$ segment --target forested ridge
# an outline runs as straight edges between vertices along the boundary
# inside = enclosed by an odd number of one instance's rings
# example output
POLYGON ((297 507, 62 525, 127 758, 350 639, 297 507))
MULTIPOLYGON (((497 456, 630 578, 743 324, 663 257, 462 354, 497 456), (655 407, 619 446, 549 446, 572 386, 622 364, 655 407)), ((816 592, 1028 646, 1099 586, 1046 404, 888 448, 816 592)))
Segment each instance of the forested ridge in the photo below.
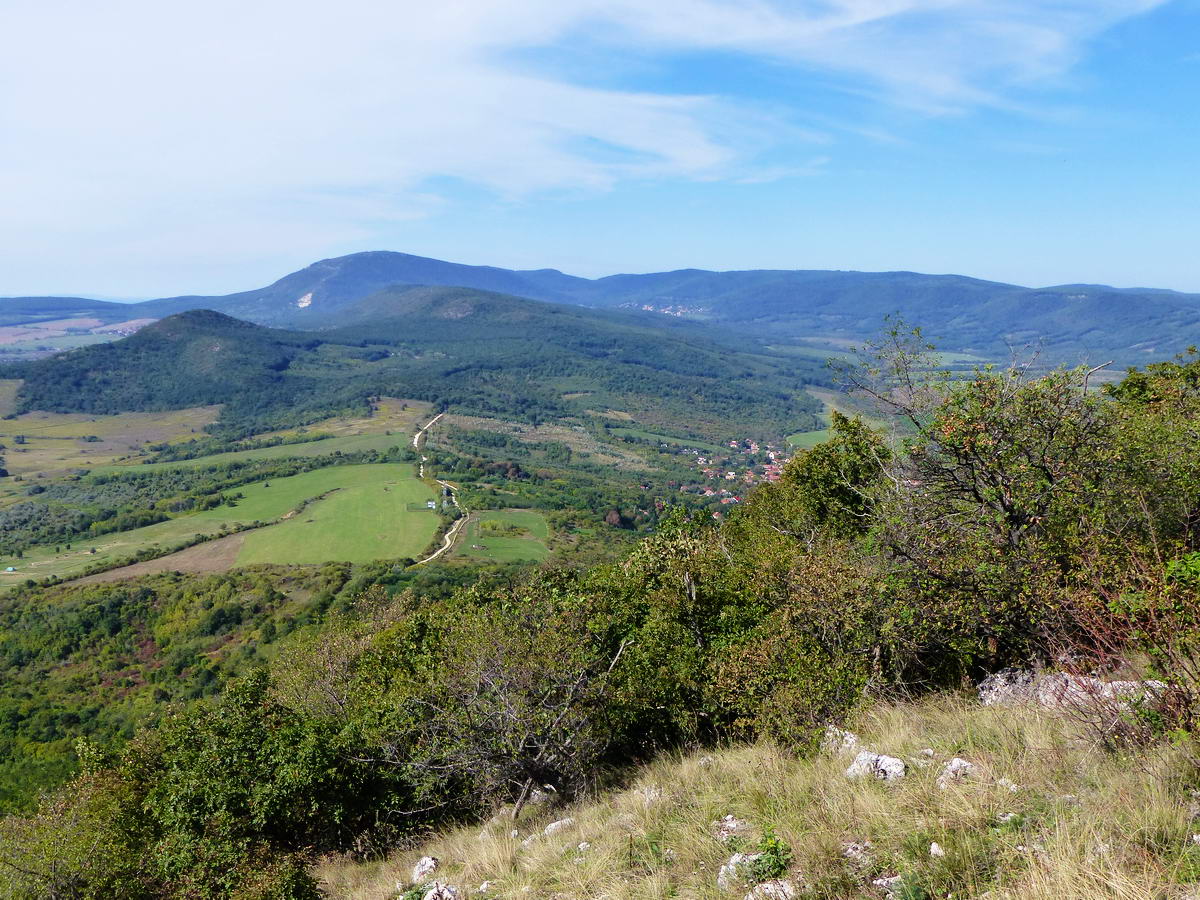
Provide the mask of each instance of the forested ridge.
POLYGON ((610 407, 636 412, 653 408, 715 435, 775 435, 818 427, 817 404, 802 391, 804 383, 827 383, 828 374, 818 361, 771 356, 752 339, 717 344, 706 331, 685 327, 668 336, 639 317, 569 308, 471 290, 451 289, 435 291, 386 291, 368 300, 367 320, 324 331, 301 333, 263 328, 203 309, 162 319, 128 338, 6 368, 5 374, 23 379, 18 398, 19 410, 98 413, 165 410, 216 403, 224 404, 220 420, 208 430, 228 441, 340 414, 364 414, 372 397, 390 395, 428 401, 463 412, 538 422, 610 407))
MULTIPOLYGON (((856 419, 834 414, 831 440, 794 456, 777 483, 760 485, 723 522, 675 509, 616 562, 535 569, 431 588, 378 574, 319 593, 306 608, 311 623, 284 638, 238 644, 240 677, 214 696, 191 674, 193 700, 123 742, 106 742, 116 723, 78 747, 79 775, 44 798, 36 812, 4 822, 0 874, 11 896, 170 897, 316 897, 311 865, 322 852, 377 857, 433 828, 485 818, 504 804, 525 805, 534 787, 549 784, 567 800, 667 751, 766 741, 791 756, 813 753, 827 725, 843 725, 886 696, 952 692, 1008 667, 1068 666, 1067 672, 1157 685, 1096 726, 1094 752, 1118 754, 1173 744, 1187 750, 1167 789, 1185 798, 1200 782, 1197 747, 1200 556, 1200 361, 1193 355, 1149 366, 1098 392, 1092 370, 982 369, 967 377, 941 372, 919 335, 896 329, 849 375, 861 397, 872 397, 904 426, 893 440, 856 419)), ((213 603, 198 620, 189 608, 178 671, 199 673, 196 651, 231 621, 261 630, 284 600, 231 580, 205 588, 213 603)), ((166 578, 152 600, 133 585, 63 596, 68 603, 141 603, 140 629, 175 615, 180 588, 166 578)), ((46 648, 21 648, 15 625, 39 607, 29 598, 12 607, 11 660, 46 648)), ((955 870, 938 870, 939 892, 966 891, 955 870)), ((854 897, 832 883, 811 896, 854 897)), ((116 616, 117 648, 129 626, 116 616)), ((772 850, 787 871, 786 845, 772 850)))

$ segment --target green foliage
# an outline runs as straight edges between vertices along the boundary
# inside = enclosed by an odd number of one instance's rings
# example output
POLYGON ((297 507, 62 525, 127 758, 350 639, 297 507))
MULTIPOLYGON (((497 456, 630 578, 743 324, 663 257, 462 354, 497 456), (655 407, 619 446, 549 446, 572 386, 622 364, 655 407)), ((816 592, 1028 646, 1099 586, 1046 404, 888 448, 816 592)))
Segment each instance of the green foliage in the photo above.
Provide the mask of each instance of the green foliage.
MULTIPOLYGON (((606 406, 696 422, 721 435, 777 435, 799 427, 817 428, 816 402, 794 389, 797 378, 822 379, 816 362, 766 355, 751 341, 744 352, 717 344, 701 327, 668 334, 639 318, 458 289, 433 295, 409 290, 386 291, 373 299, 369 321, 315 334, 266 329, 204 309, 165 318, 122 340, 23 364, 12 373, 24 379, 18 399, 21 410, 104 413, 224 403, 219 423, 207 429, 225 442, 346 412, 366 413, 370 397, 397 393, 469 413, 538 422, 606 406), (581 385, 587 401, 564 401, 562 383, 581 385)), ((567 458, 571 451, 560 444, 553 452, 567 458)))
POLYGON ((747 866, 744 876, 753 883, 759 883, 780 878, 786 874, 793 861, 792 848, 768 827, 756 848, 757 858, 747 866))
MULTIPOLYGON (((956 684, 987 669, 1069 647, 1074 657, 1099 664, 1107 653, 1144 653, 1171 684, 1165 701, 1132 706, 1158 733, 1195 728, 1200 570, 1196 474, 1200 469, 1190 368, 1161 369, 1106 397, 1088 390, 1088 372, 980 372, 958 380, 920 369, 920 351, 898 334, 883 391, 913 427, 903 448, 891 446, 859 421, 834 416, 831 442, 797 455, 778 484, 762 487, 724 524, 689 509, 656 510, 641 527, 656 527, 619 562, 576 569, 493 570, 481 576, 410 573, 382 563, 359 573, 360 596, 335 598, 350 573, 326 588, 308 586, 307 621, 260 673, 159 723, 107 758, 84 747, 85 774, 35 816, 9 823, 17 846, 34 846, 39 821, 86 820, 97 845, 114 849, 87 868, 69 843, 61 858, 85 895, 129 871, 166 896, 222 896, 251 891, 271 864, 284 867, 257 896, 302 895, 310 887, 298 873, 307 853, 389 845, 433 824, 526 800, 535 785, 553 784, 565 797, 577 796, 605 771, 667 748, 721 740, 768 738, 799 753, 810 750, 824 725, 845 719, 874 694, 956 684), (89 819, 78 809, 108 810, 89 819)), ((296 626, 278 598, 251 603, 242 594, 267 587, 215 580, 187 605, 182 584, 148 594, 116 586, 13 602, 0 647, 30 694, 37 669, 88 654, 112 655, 117 673, 132 666, 117 650, 153 633, 156 659, 175 659, 198 697, 215 693, 226 672, 212 663, 247 636, 296 626), (167 622, 177 626, 170 644, 157 638, 167 622)), ((956 896, 987 889, 1001 865, 999 831, 917 833, 902 854, 907 896, 956 896), (941 842, 946 856, 930 857, 929 840, 941 842)), ((577 511, 607 483, 589 469, 574 483, 522 464, 475 485, 480 498, 502 485, 508 503, 557 498, 577 511)), ((511 448, 509 441, 468 433, 472 455, 440 454, 435 463, 473 469, 511 448)), ((753 877, 766 880, 788 871, 791 849, 768 831, 753 877)), ((241 672, 263 661, 248 648, 237 661, 241 672)), ((636 853, 651 868, 656 851, 650 839, 636 853)), ((97 742, 116 735, 94 727, 97 742)))
POLYGON ((62 782, 74 769, 74 740, 81 735, 109 746, 131 737, 137 728, 158 720, 171 705, 218 694, 226 680, 269 655, 273 643, 313 618, 321 591, 337 591, 347 580, 342 567, 331 566, 294 576, 248 573, 191 578, 168 574, 124 582, 19 591, 0 599, 0 678, 6 686, 0 708, 0 807, 21 808, 42 788, 62 782))

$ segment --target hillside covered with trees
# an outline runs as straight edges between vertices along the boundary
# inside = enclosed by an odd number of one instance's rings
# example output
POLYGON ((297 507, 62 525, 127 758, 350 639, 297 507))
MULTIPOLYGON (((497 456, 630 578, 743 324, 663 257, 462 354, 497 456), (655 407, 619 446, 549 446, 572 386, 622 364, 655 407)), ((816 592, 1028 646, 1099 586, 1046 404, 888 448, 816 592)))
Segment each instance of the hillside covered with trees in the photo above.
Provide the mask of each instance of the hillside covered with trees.
MULTIPOLYGON (((317 897, 314 864, 321 855, 376 861, 436 830, 481 821, 506 806, 514 822, 551 787, 562 802, 586 798, 668 753, 723 747, 769 748, 787 761, 814 754, 829 728, 868 720, 897 696, 952 704, 956 692, 1004 670, 1062 669, 1070 691, 1087 684, 1112 701, 1063 703, 1097 760, 1136 760, 1175 747, 1161 790, 1163 807, 1186 809, 1200 783, 1197 740, 1200 590, 1200 362, 1194 355, 1149 366, 1098 392, 1090 370, 981 370, 966 378, 940 372, 919 335, 896 330, 874 348, 871 364, 851 374, 859 391, 906 425, 892 441, 860 420, 834 414, 831 440, 794 456, 777 483, 761 485, 722 522, 677 510, 615 563, 535 569, 427 590, 418 583, 359 584, 307 609, 310 620, 263 654, 244 653, 243 675, 213 697, 202 683, 183 692, 193 698, 121 743, 104 739, 127 722, 124 713, 77 747, 78 773, 26 815, 7 818, 0 833, 0 883, 9 897, 317 897)), ((1035 862, 988 866, 987 842, 961 866, 940 867, 921 832, 921 864, 890 875, 896 897, 973 896, 1016 882, 1035 862)), ((768 831, 751 848, 768 856, 750 882, 793 878, 792 897, 882 896, 885 889, 851 878, 803 879, 787 841, 768 831)), ((264 629, 280 607, 270 590, 251 608, 214 583, 209 618, 188 623, 177 645, 181 661, 232 621, 210 622, 219 607, 250 629, 264 629)), ((659 839, 647 832, 628 844, 629 865, 665 896, 678 890, 688 873, 672 874, 659 839)), ((1137 837, 1142 857, 1185 884, 1199 872, 1179 865, 1187 836, 1165 829, 1137 837)), ((144 628, 163 635, 179 590, 162 581, 154 594, 130 595, 144 628)), ((1032 727, 987 745, 1000 755, 1037 738, 1032 727)), ((491 896, 529 896, 501 882, 491 896)), ((402 873, 389 897, 412 888, 402 873)), ((10 660, 35 651, 13 643, 10 660)))

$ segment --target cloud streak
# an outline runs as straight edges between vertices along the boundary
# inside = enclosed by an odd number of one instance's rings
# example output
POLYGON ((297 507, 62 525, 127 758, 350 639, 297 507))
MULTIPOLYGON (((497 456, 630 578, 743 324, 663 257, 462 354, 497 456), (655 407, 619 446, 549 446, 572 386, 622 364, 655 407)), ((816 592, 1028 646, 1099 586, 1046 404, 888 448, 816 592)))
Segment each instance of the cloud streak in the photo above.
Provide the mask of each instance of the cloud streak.
POLYGON ((616 88, 513 62, 521 51, 585 42, 618 65, 621 54, 722 53, 837 77, 846 89, 867 90, 882 101, 939 113, 1002 102, 1009 92, 1057 75, 1073 65, 1088 40, 1114 23, 1157 5, 1158 0, 863 0, 792 2, 697 0, 457 0, 436 4, 349 0, 336 4, 306 0, 217 0, 184 6, 145 0, 13 0, 0 10, 0 257, 10 272, 47 266, 68 248, 83 267, 113 256, 135 262, 188 245, 225 260, 288 248, 301 255, 365 238, 388 222, 424 214, 439 205, 429 179, 455 179, 509 199, 547 191, 601 191, 628 180, 669 178, 744 181, 811 172, 825 164, 828 134, 801 127, 805 112, 778 98, 769 110, 730 93, 616 88), (787 167, 765 157, 783 146, 800 161, 787 167))

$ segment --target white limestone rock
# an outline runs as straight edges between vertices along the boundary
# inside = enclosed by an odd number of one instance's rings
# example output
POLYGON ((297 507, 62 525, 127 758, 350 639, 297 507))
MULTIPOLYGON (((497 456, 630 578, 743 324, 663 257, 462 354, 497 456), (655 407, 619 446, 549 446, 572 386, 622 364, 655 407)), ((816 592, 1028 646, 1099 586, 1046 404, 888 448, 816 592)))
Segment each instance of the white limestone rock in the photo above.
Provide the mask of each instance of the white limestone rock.
POLYGON ((821 751, 829 755, 846 756, 857 754, 861 748, 861 742, 857 735, 852 732, 831 725, 826 727, 820 746, 821 751))
POLYGON ((871 841, 863 841, 853 841, 844 843, 842 847, 842 856, 857 866, 866 867, 873 863, 873 846, 871 841))
POLYGON ((719 870, 717 880, 717 885, 720 891, 731 891, 744 876, 745 870, 763 855, 759 853, 735 853, 729 859, 719 870))
POLYGON ((568 817, 548 824, 543 830, 542 834, 547 837, 574 825, 575 821, 574 817, 568 817))
POLYGON ((845 772, 846 777, 853 778, 872 777, 882 781, 894 781, 903 778, 906 774, 906 767, 904 762, 898 758, 876 753, 869 750, 861 750, 845 772))
POLYGON ((722 843, 727 843, 736 836, 741 836, 746 834, 752 829, 749 823, 736 817, 731 813, 712 823, 714 837, 722 843))
POLYGON ((462 895, 458 889, 451 885, 435 881, 423 895, 423 900, 461 900, 462 895))
POLYGON ((761 883, 755 887, 745 896, 745 900, 794 900, 799 896, 799 892, 793 882, 783 879, 778 879, 761 883))
POLYGON ((897 894, 897 890, 903 885, 903 876, 896 875, 877 878, 872 881, 872 885, 882 890, 887 900, 894 900, 897 894))
POLYGON ((412 882, 416 884, 424 883, 439 867, 439 859, 431 856, 424 856, 418 860, 412 871, 412 882))
POLYGON ((1034 700, 1034 687, 1035 677, 1032 672, 1015 669, 1007 669, 988 676, 977 687, 979 699, 983 706, 1006 706, 1027 704, 1034 700))
POLYGON ((978 767, 967 760, 955 756, 944 766, 936 781, 937 788, 944 790, 952 784, 966 780, 975 776, 978 772, 978 767))

